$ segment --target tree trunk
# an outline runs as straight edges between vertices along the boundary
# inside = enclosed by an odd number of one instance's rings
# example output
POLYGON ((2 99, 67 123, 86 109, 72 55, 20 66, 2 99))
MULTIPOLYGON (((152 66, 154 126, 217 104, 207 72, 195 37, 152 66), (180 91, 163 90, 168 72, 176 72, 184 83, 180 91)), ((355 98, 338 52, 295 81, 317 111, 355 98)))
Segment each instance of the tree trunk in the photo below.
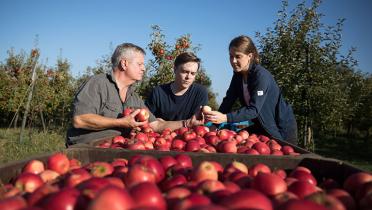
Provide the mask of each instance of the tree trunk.
POLYGON ((15 116, 14 123, 13 121, 14 128, 15 130, 18 126, 18 118, 19 116, 18 111, 15 116))
POLYGON ((45 121, 43 115, 43 113, 40 109, 40 117, 42 122, 43 130, 44 134, 46 132, 46 128, 45 121))
POLYGON ((23 132, 25 128, 27 119, 27 116, 29 111, 32 98, 34 87, 35 82, 36 78, 36 71, 37 61, 39 56, 37 55, 34 60, 34 61, 31 78, 31 82, 30 87, 31 85, 30 91, 28 95, 27 103, 26 104, 25 111, 22 122, 20 134, 19 138, 19 142, 23 143, 23 132))

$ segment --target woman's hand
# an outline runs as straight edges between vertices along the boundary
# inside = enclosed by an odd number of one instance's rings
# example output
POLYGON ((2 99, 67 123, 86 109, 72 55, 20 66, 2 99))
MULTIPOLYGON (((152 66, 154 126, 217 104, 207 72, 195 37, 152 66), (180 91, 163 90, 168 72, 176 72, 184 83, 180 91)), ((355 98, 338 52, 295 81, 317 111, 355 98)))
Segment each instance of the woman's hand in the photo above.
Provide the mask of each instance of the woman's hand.
POLYGON ((216 124, 220 124, 226 122, 227 122, 227 115, 217 111, 210 111, 208 112, 204 112, 204 116, 206 121, 209 121, 216 124))

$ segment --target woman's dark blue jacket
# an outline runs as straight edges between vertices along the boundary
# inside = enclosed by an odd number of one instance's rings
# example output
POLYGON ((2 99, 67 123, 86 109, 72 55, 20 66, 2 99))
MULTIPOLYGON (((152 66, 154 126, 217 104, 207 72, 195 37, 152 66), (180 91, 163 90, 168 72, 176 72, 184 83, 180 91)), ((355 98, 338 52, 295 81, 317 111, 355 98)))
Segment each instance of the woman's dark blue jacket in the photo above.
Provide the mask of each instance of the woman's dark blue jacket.
POLYGON ((259 122, 261 126, 272 138, 289 141, 295 143, 293 139, 294 131, 296 136, 296 142, 297 140, 297 126, 292 108, 284 99, 278 85, 270 72, 258 64, 251 65, 248 75, 248 89, 250 96, 250 103, 247 105, 244 99, 242 80, 242 74, 234 72, 230 85, 219 109, 220 112, 227 114, 227 122, 238 122, 255 119, 259 122), (232 106, 238 97, 242 105, 245 104, 239 110, 231 112, 232 106))

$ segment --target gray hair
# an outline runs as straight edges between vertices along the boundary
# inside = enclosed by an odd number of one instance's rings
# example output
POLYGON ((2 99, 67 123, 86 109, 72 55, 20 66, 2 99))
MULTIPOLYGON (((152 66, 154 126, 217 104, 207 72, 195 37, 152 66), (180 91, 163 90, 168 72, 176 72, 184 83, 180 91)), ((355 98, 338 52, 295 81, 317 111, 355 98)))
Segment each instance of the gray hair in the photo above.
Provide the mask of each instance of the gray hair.
POLYGON ((144 54, 142 55, 146 55, 145 51, 140 47, 131 43, 124 43, 117 46, 111 58, 112 67, 113 69, 118 66, 122 58, 129 58, 133 53, 134 52, 138 52, 144 54))

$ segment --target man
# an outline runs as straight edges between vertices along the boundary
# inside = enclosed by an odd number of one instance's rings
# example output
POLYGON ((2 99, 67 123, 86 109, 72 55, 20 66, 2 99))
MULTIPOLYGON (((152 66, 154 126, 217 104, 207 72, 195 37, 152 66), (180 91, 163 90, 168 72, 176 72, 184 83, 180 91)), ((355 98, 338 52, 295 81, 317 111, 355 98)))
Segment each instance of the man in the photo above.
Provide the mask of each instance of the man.
MULTIPOLYGON (((112 65, 112 71, 108 73, 94 76, 89 79, 81 86, 76 95, 73 104, 73 115, 72 122, 73 126, 67 131, 67 145, 78 143, 86 143, 90 141, 108 137, 127 134, 131 129, 145 125, 148 122, 136 122, 135 117, 139 112, 141 107, 146 107, 143 101, 133 89, 132 84, 142 79, 145 69, 144 60, 145 52, 142 48, 130 43, 125 43, 118 46, 113 54, 111 59, 112 65), (138 108, 133 113, 124 117, 121 114, 126 107, 138 108)), ((157 120, 154 115, 150 112, 149 123, 150 127, 158 132, 166 128, 176 129, 185 126, 190 126, 203 124, 204 119, 198 119, 194 116, 187 120, 179 121, 167 121, 157 120)))
POLYGON ((175 58, 174 67, 175 81, 155 87, 146 101, 146 105, 156 117, 166 120, 181 120, 188 119, 200 110, 201 106, 207 105, 208 101, 208 93, 206 88, 199 84, 194 84, 195 78, 199 68, 200 68, 200 60, 197 56, 190 52, 184 52, 175 58))

